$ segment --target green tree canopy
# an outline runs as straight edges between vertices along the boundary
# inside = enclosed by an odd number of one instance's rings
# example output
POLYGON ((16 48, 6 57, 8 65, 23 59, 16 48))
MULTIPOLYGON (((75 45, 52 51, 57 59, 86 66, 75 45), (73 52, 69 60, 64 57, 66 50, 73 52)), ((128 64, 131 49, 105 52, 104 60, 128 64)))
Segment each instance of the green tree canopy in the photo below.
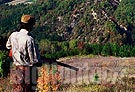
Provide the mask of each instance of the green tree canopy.
POLYGON ((135 0, 122 0, 120 4, 115 12, 115 16, 119 23, 125 25, 125 26, 129 26, 129 24, 135 26, 135 10, 134 12, 135 8, 135 0))

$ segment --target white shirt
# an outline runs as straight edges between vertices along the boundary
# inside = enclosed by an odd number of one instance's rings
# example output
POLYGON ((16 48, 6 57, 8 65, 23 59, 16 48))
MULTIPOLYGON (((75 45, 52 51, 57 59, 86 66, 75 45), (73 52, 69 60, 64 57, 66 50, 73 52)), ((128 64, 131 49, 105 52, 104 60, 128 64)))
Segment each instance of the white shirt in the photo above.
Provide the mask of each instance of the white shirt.
POLYGON ((39 59, 39 55, 37 49, 35 45, 34 40, 31 36, 28 35, 28 31, 24 29, 22 29, 18 32, 13 32, 8 39, 7 43, 6 44, 7 49, 12 49, 12 57, 14 62, 12 63, 16 65, 16 66, 20 65, 27 66, 31 66, 35 63, 37 63, 39 59))

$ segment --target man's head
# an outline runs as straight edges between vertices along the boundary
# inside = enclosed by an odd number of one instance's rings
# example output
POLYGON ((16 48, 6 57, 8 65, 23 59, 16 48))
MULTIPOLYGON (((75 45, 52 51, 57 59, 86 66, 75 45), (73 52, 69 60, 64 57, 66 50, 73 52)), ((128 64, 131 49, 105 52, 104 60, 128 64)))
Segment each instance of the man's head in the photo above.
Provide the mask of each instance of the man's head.
POLYGON ((26 30, 31 31, 33 27, 35 24, 35 20, 34 16, 28 15, 23 15, 21 18, 21 28, 24 29, 28 29, 26 30))
POLYGON ((23 15, 21 18, 21 22, 24 23, 28 24, 29 23, 35 23, 35 19, 34 16, 28 15, 23 15))

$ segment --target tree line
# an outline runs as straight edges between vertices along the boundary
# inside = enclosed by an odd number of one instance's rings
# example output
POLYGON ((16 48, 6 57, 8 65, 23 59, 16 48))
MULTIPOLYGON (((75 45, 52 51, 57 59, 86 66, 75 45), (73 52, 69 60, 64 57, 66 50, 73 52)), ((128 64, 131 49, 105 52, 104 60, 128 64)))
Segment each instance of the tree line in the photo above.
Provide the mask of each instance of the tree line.
MULTIPOLYGON (((47 40, 45 40, 40 42, 40 52, 41 56, 45 57, 46 58, 51 58, 58 59, 62 57, 72 56, 77 55, 95 55, 108 56, 125 57, 134 57, 135 55, 135 46, 131 45, 123 45, 121 46, 116 43, 99 44, 90 44, 82 42, 75 40, 71 40, 70 42, 64 41, 66 42, 51 42, 47 40)), ((9 72, 10 66, 11 63, 13 62, 11 58, 8 57, 8 51, 0 51, 0 74, 1 78, 3 76, 7 76, 9 72)))
POLYGON ((68 42, 67 41, 61 42, 51 42, 47 40, 43 40, 45 41, 41 41, 39 47, 40 45, 40 49, 41 53, 43 53, 42 55, 48 58, 57 58, 69 56, 80 55, 91 55, 89 54, 97 55, 108 56, 125 57, 134 57, 135 55, 135 46, 133 45, 118 45, 117 43, 113 43, 99 44, 90 44, 82 42, 83 41, 72 40, 68 42))

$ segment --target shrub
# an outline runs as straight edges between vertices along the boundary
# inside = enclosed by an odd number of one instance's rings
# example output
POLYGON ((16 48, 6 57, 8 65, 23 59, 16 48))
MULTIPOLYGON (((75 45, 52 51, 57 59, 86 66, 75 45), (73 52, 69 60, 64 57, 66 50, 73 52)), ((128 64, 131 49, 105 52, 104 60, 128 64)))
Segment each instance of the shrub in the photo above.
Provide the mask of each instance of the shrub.
POLYGON ((40 92, 42 92, 55 91, 59 88, 61 83, 60 82, 60 76, 58 70, 58 68, 56 64, 50 64, 52 65, 45 64, 47 65, 43 65, 39 70, 39 75, 37 83, 38 82, 37 86, 39 91, 40 92))
POLYGON ((0 77, 6 77, 8 75, 10 68, 10 61, 11 61, 8 56, 8 53, 5 51, 0 51, 0 77))

